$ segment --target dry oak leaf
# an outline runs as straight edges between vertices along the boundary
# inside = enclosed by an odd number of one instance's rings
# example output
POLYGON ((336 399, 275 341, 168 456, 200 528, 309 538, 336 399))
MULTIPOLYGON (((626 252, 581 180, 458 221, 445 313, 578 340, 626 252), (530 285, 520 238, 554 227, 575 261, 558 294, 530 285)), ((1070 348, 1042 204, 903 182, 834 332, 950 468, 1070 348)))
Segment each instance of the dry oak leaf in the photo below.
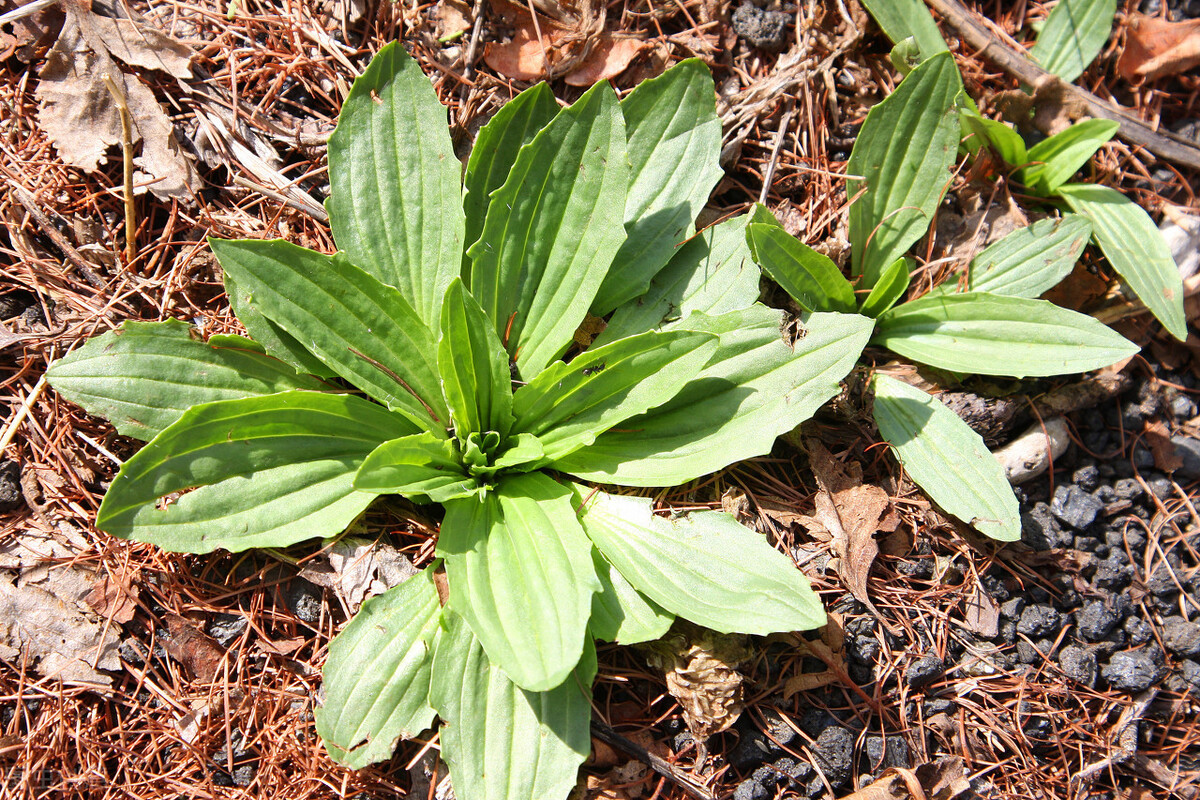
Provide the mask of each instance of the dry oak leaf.
MULTIPOLYGON (((575 35, 548 24, 540 24, 542 35, 540 39, 531 19, 527 18, 516 29, 512 39, 505 43, 488 43, 484 52, 484 61, 493 69, 511 79, 525 81, 539 80, 553 74, 556 62, 563 60, 560 51, 577 43, 575 35), (551 65, 547 69, 547 55, 551 65)), ((564 77, 566 84, 574 86, 589 86, 597 82, 610 79, 623 72, 640 53, 650 45, 645 42, 629 37, 602 33, 588 54, 572 67, 564 77)))
POLYGON ((1173 22, 1134 12, 1129 19, 1126 46, 1117 64, 1118 71, 1127 81, 1134 82, 1140 79, 1149 80, 1185 72, 1200 64, 1200 20, 1196 19, 1173 22))
POLYGON ((41 71, 36 96, 39 101, 38 120, 64 162, 91 172, 107 161, 106 150, 121 143, 121 115, 102 77, 107 74, 124 95, 130 113, 134 143, 141 142, 141 153, 133 161, 140 171, 135 174, 135 185, 146 186, 159 199, 189 198, 201 187, 195 169, 176 139, 173 125, 156 101, 153 92, 135 77, 122 72, 110 54, 130 59, 129 63, 163 69, 181 76, 186 66, 167 51, 157 56, 148 55, 145 43, 127 35, 128 20, 108 20, 70 8, 62 30, 41 71), (107 33, 115 30, 127 32, 110 39, 107 33))

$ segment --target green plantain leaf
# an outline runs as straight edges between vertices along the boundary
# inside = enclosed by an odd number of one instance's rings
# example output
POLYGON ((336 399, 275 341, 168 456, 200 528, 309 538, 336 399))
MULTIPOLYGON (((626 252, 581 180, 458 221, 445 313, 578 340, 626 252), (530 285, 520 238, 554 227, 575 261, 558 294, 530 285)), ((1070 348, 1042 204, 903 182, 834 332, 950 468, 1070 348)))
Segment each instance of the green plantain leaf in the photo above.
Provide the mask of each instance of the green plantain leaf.
POLYGON ((1035 298, 1054 286, 1070 273, 1087 243, 1092 231, 1091 223, 1084 216, 1069 214, 1061 218, 1041 220, 1007 235, 975 256, 970 265, 968 280, 969 291, 1031 298, 1035 298))
POLYGON ((309 374, 325 378, 336 377, 336 373, 330 369, 293 337, 264 316, 251 304, 249 296, 238 289, 236 283, 228 273, 223 273, 223 281, 228 300, 235 315, 245 328, 251 339, 263 346, 266 353, 290 365, 300 374, 309 374))
POLYGON ((611 565, 597 549, 593 548, 593 559, 602 589, 593 598, 589 629, 592 635, 599 639, 626 645, 655 640, 663 636, 672 625, 674 616, 640 593, 611 565))
POLYGON ((493 660, 521 687, 540 692, 560 685, 576 666, 583 651, 593 594, 601 588, 590 558, 590 547, 577 520, 571 491, 543 473, 506 475, 494 491, 480 499, 462 499, 448 502, 436 552, 444 558, 450 589, 449 607, 466 620, 493 660))
POLYGON ((539 438, 547 460, 551 462, 595 441, 596 436, 627 419, 668 401, 703 369, 717 348, 717 336, 683 330, 637 334, 582 353, 569 363, 556 362, 515 393, 513 407, 516 418, 514 430, 531 433, 539 438))
POLYGON ((1188 336, 1187 323, 1184 315, 1182 280, 1173 257, 1162 235, 1145 211, 1119 192, 1100 185, 1063 185, 1057 192, 1074 211, 1089 218, 1093 227, 1093 236, 1114 269, 1171 334, 1182 342, 1188 336))
POLYGON ((315 712, 316 728, 331 756, 339 763, 355 770, 390 757, 399 738, 412 738, 431 726, 435 714, 429 700, 434 640, 443 614, 429 568, 386 592, 367 600, 345 628, 331 641, 323 673, 324 703, 315 712))
POLYGON ((328 145, 331 194, 326 204, 335 241, 350 261, 385 284, 395 287, 430 329, 438 324, 438 309, 450 280, 461 273, 464 228, 460 162, 455 155, 447 127, 447 113, 420 67, 397 42, 384 47, 354 82, 328 145))
POLYGON ((1047 18, 1030 53, 1047 71, 1056 74, 1065 82, 1071 82, 1080 76, 1101 51, 1112 30, 1118 0, 1059 0, 1047 18))
POLYGON ((683 60, 656 78, 642 82, 620 102, 626 126, 628 154, 631 165, 628 196, 625 207, 625 229, 628 236, 617 254, 592 306, 594 313, 601 316, 646 292, 652 279, 673 256, 679 244, 691 234, 695 220, 724 171, 718 166, 721 147, 721 124, 715 109, 715 89, 710 69, 699 59, 683 60))
POLYGON ((771 278, 806 311, 833 311, 851 313, 855 310, 854 290, 833 261, 805 245, 777 225, 754 223, 747 226, 747 240, 756 261, 771 278))
POLYGON ((1005 541, 1020 540, 1021 526, 1018 502, 1005 476, 1004 469, 989 451, 980 436, 957 415, 938 400, 921 390, 878 373, 873 377, 874 415, 883 439, 889 443, 911 478, 945 511, 967 522, 988 536, 1005 541))
MULTIPOLYGON (((1026 145, 1018 132, 1007 124, 984 117, 975 108, 960 106, 958 110, 965 132, 972 134, 979 140, 977 144, 990 146, 1009 165, 1020 167, 1029 162, 1026 145)), ((973 146, 970 151, 976 152, 973 146)))
POLYGON ((443 392, 457 436, 461 439, 472 433, 495 431, 503 437, 507 436, 512 424, 512 392, 508 356, 482 308, 466 290, 460 279, 455 279, 449 287, 441 312, 441 336, 438 346, 438 367, 441 377, 443 392))
POLYGON ((861 304, 860 313, 866 316, 875 318, 896 304, 904 295, 910 284, 912 260, 907 257, 901 257, 884 271, 879 280, 861 304))
POLYGON ((1090 316, 1059 307, 1047 301, 982 293, 966 293, 920 298, 880 315, 873 342, 920 363, 958 372, 1019 377, 1060 375, 1082 372, 1106 366, 1138 352, 1138 347, 1090 316))
POLYGON ((338 374, 375 399, 403 414, 422 428, 443 435, 450 418, 440 388, 436 366, 437 350, 433 335, 401 295, 338 255, 330 257, 278 240, 213 240, 209 242, 221 265, 237 282, 239 291, 251 297, 259 311, 304 345, 338 374))
POLYGON ((671 613, 719 632, 762 634, 818 628, 826 622, 820 600, 791 560, 770 546, 765 539, 722 512, 694 512, 671 521, 654 515, 649 498, 612 495, 576 486, 578 504, 588 497, 580 520, 588 537, 631 585, 671 613))
POLYGON ((441 756, 449 766, 455 794, 459 800, 510 800, 553 799, 566 797, 576 782, 579 768, 590 752, 591 688, 597 671, 595 651, 590 641, 573 673, 559 686, 547 692, 525 691, 511 681, 502 669, 492 663, 468 626, 455 615, 448 613, 449 625, 437 644, 431 691, 432 703, 445 722, 440 735, 441 756))
POLYGON ((215 341, 204 343, 187 323, 178 320, 150 323, 129 320, 117 329, 94 338, 53 364, 46 375, 50 383, 60 394, 93 414, 109 419, 120 433, 146 441, 174 422, 191 406, 212 401, 277 393, 290 389, 318 390, 329 387, 313 377, 297 375, 289 365, 263 354, 259 345, 241 337, 213 337, 215 341))
POLYGON ((594 347, 625 337, 653 330, 662 330, 694 312, 715 315, 750 307, 758 300, 760 271, 753 262, 746 240, 745 229, 750 216, 742 215, 708 228, 694 236, 678 248, 666 267, 654 277, 646 294, 617 308, 604 330, 593 342, 594 347))
POLYGON ((863 4, 879 26, 893 43, 898 44, 911 37, 915 39, 921 55, 926 59, 941 52, 949 50, 932 16, 921 0, 864 0, 863 4))
POLYGON ((950 182, 956 156, 960 126, 954 100, 962 88, 958 70, 950 53, 942 53, 932 56, 912 71, 888 97, 871 109, 858 136, 847 166, 847 174, 866 178, 847 180, 847 195, 853 199, 866 186, 866 191, 850 206, 849 239, 852 246, 853 275, 863 275, 862 289, 873 287, 881 273, 927 232, 935 211, 950 182))
POLYGON ((1021 169, 1017 176, 1033 193, 1045 196, 1052 194, 1082 168, 1101 146, 1114 136, 1120 124, 1112 120, 1090 119, 1073 124, 1065 130, 1040 142, 1028 150, 1027 157, 1031 165, 1021 169))
POLYGON ((492 193, 482 236, 468 251, 472 260, 470 290, 491 320, 524 377, 536 375, 565 350, 585 315, 625 235, 623 223, 613 209, 625 207, 628 174, 624 125, 613 89, 606 81, 595 85, 569 108, 562 111, 521 150, 504 185, 492 193))
POLYGON ((253 547, 282 547, 307 538, 329 536, 342 532, 368 505, 375 495, 354 491, 351 483, 362 460, 383 441, 418 431, 413 424, 401 416, 355 396, 289 390, 279 394, 214 402, 192 407, 124 464, 106 494, 97 516, 97 527, 119 537, 153 543, 167 550, 203 553, 219 548, 238 551, 253 547))
POLYGON ((473 494, 478 487, 476 480, 468 475, 461 462, 456 441, 440 438, 428 432, 398 438, 381 444, 369 454, 357 471, 353 484, 356 490, 376 494, 400 494, 406 496, 427 497, 434 502, 445 502, 450 499, 473 494))
POLYGON ((806 317, 803 334, 791 348, 781 339, 782 312, 759 305, 711 318, 695 313, 676 328, 710 332, 720 336, 719 348, 706 368, 671 400, 599 436, 594 444, 555 462, 555 468, 589 480, 633 486, 673 486, 716 471, 732 463, 769 452, 777 436, 793 429, 836 393, 841 379, 851 370, 870 336, 874 321, 856 314, 815 313, 806 317))
MULTIPOLYGON (((467 248, 478 240, 482 232, 491 193, 505 182, 521 147, 529 143, 555 116, 559 107, 548 84, 542 82, 522 92, 501 107, 491 119, 480 129, 468 160, 463 179, 464 191, 463 204, 466 218, 465 241, 467 248)), ((463 267, 469 271, 469 260, 463 267)))

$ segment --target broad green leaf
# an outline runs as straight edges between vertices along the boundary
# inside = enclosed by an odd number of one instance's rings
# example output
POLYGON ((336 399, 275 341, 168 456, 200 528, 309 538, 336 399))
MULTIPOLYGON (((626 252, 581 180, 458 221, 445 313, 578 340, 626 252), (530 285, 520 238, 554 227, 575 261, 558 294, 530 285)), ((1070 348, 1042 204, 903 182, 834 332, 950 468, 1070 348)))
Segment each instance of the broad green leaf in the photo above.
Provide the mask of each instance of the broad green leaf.
POLYGON ((708 67, 698 59, 683 60, 656 78, 642 82, 620 102, 626 128, 628 154, 631 167, 624 219, 627 236, 593 303, 593 312, 601 316, 646 292, 653 277, 671 260, 679 244, 691 234, 695 220, 724 171, 718 166, 721 147, 721 123, 716 114, 714 82, 708 67))
POLYGON ((399 292, 347 261, 342 255, 327 256, 278 240, 213 240, 209 242, 223 269, 233 276, 239 288, 260 311, 347 381, 427 430, 443 432, 450 419, 441 393, 436 366, 437 350, 433 334, 399 292))
POLYGON ((1087 217, 1092 223, 1094 237, 1112 267, 1171 334, 1181 342, 1188 337, 1187 324, 1184 314, 1182 280, 1173 257, 1162 235, 1145 211, 1119 192, 1100 185, 1063 185, 1057 192, 1074 211, 1087 217))
POLYGON ((192 407, 124 464, 108 490, 97 516, 97 527, 118 537, 153 543, 169 551, 204 553, 220 547, 234 552, 254 547, 283 547, 304 539, 334 535, 343 531, 376 496, 352 489, 354 474, 367 455, 384 441, 418 431, 406 418, 356 396, 297 391, 272 395, 214 402, 192 407))
POLYGON ((1007 235, 975 256, 970 265, 968 279, 969 291, 1033 298, 1037 297, 1060 282, 1073 268, 1089 239, 1092 229, 1091 223, 1082 215, 1068 214, 1061 218, 1041 220, 1007 235))
POLYGON ((594 646, 589 641, 579 665, 561 685, 547 692, 525 691, 511 681, 500 667, 493 664, 466 624, 455 615, 449 613, 450 623, 437 646, 431 692, 433 704, 445 723, 440 732, 441 756, 448 764, 456 797, 460 800, 520 800, 565 798, 577 781, 579 767, 590 753, 591 689, 597 670, 594 646))
POLYGON ((263 346, 266 353, 285 362, 302 374, 310 374, 324 378, 336 377, 336 373, 330 369, 298 341, 261 314, 251 303, 249 295, 239 290, 236 283, 228 273, 223 273, 223 281, 228 300, 235 315, 245 328, 253 340, 263 346))
POLYGON ((965 132, 972 134, 980 140, 979 144, 989 146, 1007 163, 1016 167, 1024 166, 1029 160, 1025 143, 1018 132, 1007 124, 984 117, 976 109, 959 106, 959 113, 965 132))
POLYGON ((440 303, 451 279, 460 274, 464 241, 464 217, 461 190, 461 165, 453 150, 447 124, 447 109, 440 104, 428 78, 399 43, 383 47, 352 86, 328 145, 331 194, 326 204, 334 239, 350 261, 385 284, 395 287, 429 328, 436 328, 440 303))
POLYGON ((717 349, 717 337, 707 333, 679 330, 663 332, 649 332, 625 338, 580 354, 569 363, 556 362, 515 393, 513 407, 515 417, 514 430, 535 434, 539 440, 550 463, 595 441, 596 436, 629 418, 642 413, 669 400, 702 370, 717 349))
POLYGON ((670 521, 654 515, 649 498, 613 495, 577 487, 578 503, 589 496, 580 519, 586 533, 608 561, 637 589, 669 612, 719 632, 761 634, 812 629, 826 623, 821 602, 792 561, 769 545, 764 537, 748 529, 724 512, 694 512, 670 521))
POLYGON ((745 229, 750 216, 742 215, 705 229, 680 246, 666 266, 654 277, 646 294, 617 308, 604 330, 593 343, 594 347, 631 335, 667 328, 692 313, 699 312, 712 316, 749 307, 758 300, 760 271, 753 261, 746 240, 745 229))
POLYGON ((720 337, 718 350, 704 370, 669 401, 599 436, 594 444, 557 461, 555 468, 589 480, 633 486, 673 486, 716 471, 732 463, 769 452, 777 436, 795 428, 838 391, 839 381, 851 370, 870 336, 874 321, 857 314, 814 313, 805 318, 802 335, 792 348, 781 339, 782 312, 757 305, 709 319, 696 313, 679 324, 679 328, 714 333, 720 337))
POLYGON ((353 484, 356 490, 378 494, 400 494, 406 496, 426 496, 435 502, 444 502, 449 499, 471 493, 478 488, 476 480, 468 475, 461 462, 455 440, 440 438, 428 432, 398 438, 381 444, 369 454, 357 471, 353 484))
POLYGON ((860 313, 866 316, 875 318, 896 304, 904 295, 910 283, 912 261, 907 257, 901 257, 885 270, 869 294, 862 302, 860 313))
POLYGON ((952 56, 943 52, 926 60, 906 77, 892 94, 871 109, 856 140, 847 168, 847 174, 866 178, 847 180, 847 195, 853 199, 866 186, 866 191, 850 206, 849 237, 852 247, 853 275, 863 277, 861 288, 873 287, 883 269, 890 265, 927 231, 934 213, 951 180, 951 170, 955 162, 960 126, 954 100, 961 90, 961 81, 952 56))
POLYGON ((553 119, 559 109, 549 85, 542 82, 522 92, 508 102, 480 129, 469 157, 463 179, 463 204, 466 218, 465 241, 467 247, 475 243, 482 232, 491 193, 505 182, 521 147, 532 141, 533 137, 553 119))
POLYGON ((880 315, 873 342, 920 363, 958 372, 1021 377, 1061 375, 1088 371, 1106 366, 1138 352, 1138 347, 1090 316, 1062 308, 1047 301, 982 293, 966 293, 920 298, 880 315))
POLYGON ((924 391, 878 373, 873 377, 874 415, 882 438, 888 442, 909 475, 941 508, 995 539, 1013 541, 1020 539, 1021 529, 1018 503, 1000 464, 987 448, 981 437, 950 409, 924 391))
POLYGON ((1101 146, 1114 136, 1120 124, 1111 120, 1091 119, 1072 124, 1069 128, 1040 142, 1028 150, 1027 159, 1031 164, 1018 172, 1018 177, 1032 192, 1045 196, 1053 193, 1083 167, 1101 146))
MULTIPOLYGON (((494 470, 522 467, 544 459, 545 452, 540 441, 536 436, 526 433, 520 433, 512 436, 507 440, 508 447, 498 455, 493 466, 494 470)), ((527 471, 525 468, 519 471, 527 471)))
POLYGON ((626 645, 655 640, 663 636, 672 625, 674 616, 640 593, 611 565, 597 549, 593 548, 593 559, 602 588, 593 598, 589 629, 592 635, 599 639, 626 645))
POLYGON ((434 640, 443 614, 429 568, 386 592, 367 600, 345 628, 330 642, 328 656, 323 670, 324 702, 315 712, 316 728, 332 758, 353 770, 391 757, 399 738, 412 738, 431 726, 435 714, 429 700, 434 640))
POLYGON ((569 345, 626 235, 621 218, 612 212, 625 206, 628 175, 624 125, 613 88, 602 81, 562 112, 519 151, 506 183, 492 193, 481 238, 468 250, 472 260, 470 287, 526 379, 539 373, 569 345))
POLYGON ((863 4, 891 41, 897 44, 911 37, 915 39, 921 54, 926 59, 948 49, 946 44, 932 16, 921 0, 864 0, 863 4))
POLYGON ((210 343, 202 342, 187 323, 178 320, 150 323, 129 320, 118 329, 90 339, 86 344, 55 362, 46 373, 50 384, 61 394, 93 414, 109 419, 120 433, 146 441, 174 422, 191 406, 212 401, 277 393, 290 389, 318 390, 329 387, 313 377, 298 375, 288 364, 263 354, 253 341, 229 336, 210 343))
POLYGON ((1050 13, 1030 54, 1046 70, 1057 75, 1065 82, 1071 82, 1080 76, 1101 51, 1112 30, 1118 0, 1059 0, 1050 13))
POLYGON ((755 223, 747 226, 747 240, 757 262, 769 276, 806 311, 833 311, 851 313, 856 309, 853 288, 832 260, 810 248, 776 225, 755 223))
POLYGON ((460 439, 471 433, 494 431, 506 437, 512 425, 512 392, 508 356, 485 313, 458 278, 449 287, 441 312, 441 336, 438 346, 438 367, 441 377, 442 389, 456 433, 460 439))
POLYGON ((560 685, 576 666, 583 651, 592 595, 601 588, 590 558, 590 546, 576 518, 571 491, 542 473, 507 475, 495 489, 480 500, 472 498, 448 502, 436 552, 444 558, 450 589, 449 606, 466 620, 492 659, 521 687, 540 692, 560 685))

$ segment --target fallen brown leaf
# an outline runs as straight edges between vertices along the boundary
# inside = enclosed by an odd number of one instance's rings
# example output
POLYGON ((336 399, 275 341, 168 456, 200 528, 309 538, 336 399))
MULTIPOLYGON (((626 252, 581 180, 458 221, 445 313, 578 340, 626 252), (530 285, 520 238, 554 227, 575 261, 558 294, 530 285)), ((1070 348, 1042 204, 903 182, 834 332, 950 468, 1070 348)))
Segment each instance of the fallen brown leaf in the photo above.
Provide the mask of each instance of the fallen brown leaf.
POLYGON ((433 12, 434 28, 434 35, 438 40, 443 42, 448 41, 470 29, 472 16, 470 4, 462 0, 439 0, 433 12))
POLYGON ((882 621, 867 592, 867 579, 879 549, 875 537, 891 502, 888 494, 878 487, 861 483, 859 475, 849 472, 819 441, 811 440, 807 444, 810 464, 820 489, 814 499, 817 518, 832 535, 830 544, 832 553, 837 559, 836 568, 850 592, 882 621))
MULTIPOLYGON (((190 198, 201 185, 191 162, 183 152, 175 136, 173 125, 156 101, 153 92, 137 78, 121 71, 107 48, 110 42, 99 32, 120 23, 69 9, 61 32, 42 67, 36 95, 39 101, 38 120, 64 162, 91 172, 107 161, 107 149, 121 143, 120 111, 102 77, 108 75, 123 94, 130 112, 134 143, 141 142, 141 153, 133 160, 141 172, 135 175, 135 185, 146 186, 159 199, 190 198)), ((134 59, 130 63, 142 65, 158 62, 155 67, 181 74, 187 65, 166 49, 162 55, 151 55, 143 42, 126 33, 113 40, 114 54, 134 59)))
POLYGON ((890 768, 884 771, 877 780, 853 793, 842 798, 842 800, 954 800, 968 795, 971 791, 962 759, 958 757, 943 757, 934 762, 923 764, 914 769, 890 768))
POLYGON ((1176 450, 1175 446, 1172 442, 1170 432, 1166 424, 1159 420, 1154 419, 1145 421, 1143 437, 1153 456, 1156 468, 1164 472, 1173 472, 1183 465, 1183 460, 1176 450))
POLYGON ((965 601, 964 627, 985 638, 992 638, 997 636, 1000 613, 999 607, 993 599, 976 580, 972 594, 965 601))
POLYGON ((1124 79, 1131 82, 1141 79, 1148 80, 1183 73, 1200 64, 1200 20, 1193 19, 1174 22, 1135 12, 1129 16, 1126 44, 1117 64, 1117 69, 1124 79))
POLYGON ((166 619, 170 636, 164 644, 166 650, 174 659, 180 663, 201 683, 211 683, 218 673, 225 651, 213 638, 204 633, 185 618, 176 614, 168 614, 166 619))
POLYGON ((731 727, 742 711, 743 676, 736 669, 748 655, 745 636, 734 634, 722 634, 691 626, 682 626, 669 636, 644 647, 649 662, 664 672, 669 693, 679 702, 689 729, 697 739, 704 740, 731 727))
POLYGON ((517 20, 511 40, 503 43, 493 42, 486 45, 483 60, 494 70, 514 80, 531 81, 562 76, 568 85, 585 86, 617 76, 649 45, 641 40, 602 31, 603 17, 578 20, 573 26, 567 27, 539 16, 536 27, 532 17, 526 13, 517 20))
POLYGON ((134 618, 137 608, 136 591, 127 585, 121 585, 106 575, 97 580, 93 585, 92 591, 85 597, 85 601, 101 616, 119 623, 126 623, 134 618))
POLYGON ((0 577, 0 657, 12 663, 20 663, 27 660, 40 675, 73 683, 109 686, 113 679, 99 670, 115 671, 120 668, 117 633, 112 626, 88 617, 69 599, 34 585, 15 586, 6 578, 0 577))

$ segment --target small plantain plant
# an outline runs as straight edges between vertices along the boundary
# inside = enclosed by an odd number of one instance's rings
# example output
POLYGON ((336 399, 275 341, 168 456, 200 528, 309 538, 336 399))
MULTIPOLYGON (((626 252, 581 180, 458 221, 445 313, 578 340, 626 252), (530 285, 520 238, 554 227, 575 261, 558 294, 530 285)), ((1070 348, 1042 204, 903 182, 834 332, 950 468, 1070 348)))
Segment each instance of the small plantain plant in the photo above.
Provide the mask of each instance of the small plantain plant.
POLYGON ((870 318, 836 311, 805 314, 804 335, 791 346, 781 336, 783 313, 758 304, 759 271, 749 256, 745 216, 694 234, 693 223, 717 179, 720 136, 712 78, 700 61, 685 61, 619 100, 606 82, 561 111, 545 84, 522 92, 482 128, 464 170, 452 151, 445 113, 427 79, 399 45, 384 47, 352 87, 329 145, 330 223, 340 252, 330 257, 280 241, 212 240, 232 306, 252 338, 222 335, 203 341, 183 322, 131 323, 94 339, 52 367, 49 380, 65 396, 147 444, 121 467, 99 509, 96 526, 117 536, 188 552, 288 546, 301 540, 339 535, 381 494, 444 507, 434 565, 367 603, 330 644, 317 729, 333 758, 355 768, 390 757, 398 738, 415 736, 441 720, 440 746, 461 800, 565 797, 589 749, 590 693, 596 667, 594 639, 630 643, 659 638, 677 615, 721 632, 767 633, 815 628, 825 620, 819 601, 791 560, 725 513, 698 512, 671 519, 655 515, 650 499, 598 490, 590 482, 629 487, 676 486, 767 450, 834 394, 871 334, 870 318), (590 347, 575 340, 589 310, 612 318, 590 347))
MULTIPOLYGON (((956 101, 962 86, 951 55, 943 52, 924 61, 906 76, 895 91, 868 113, 848 163, 848 195, 858 198, 850 208, 849 237, 852 249, 852 270, 862 297, 832 261, 787 234, 764 207, 758 206, 746 231, 756 261, 804 310, 858 313, 875 321, 871 342, 910 360, 956 373, 1023 377, 1060 375, 1104 367, 1138 351, 1136 346, 1093 318, 1035 298, 1070 272, 1092 229, 1088 220, 1076 215, 1040 222, 1012 233, 978 255, 971 264, 964 293, 944 284, 922 297, 901 303, 909 287, 912 260, 904 254, 925 232, 950 182, 961 135, 956 101)), ((941 508, 995 539, 1014 540, 1020 537, 1019 506, 1002 470, 977 433, 931 395, 878 372, 872 378, 874 416, 882 438, 888 442, 910 476, 941 508)))

